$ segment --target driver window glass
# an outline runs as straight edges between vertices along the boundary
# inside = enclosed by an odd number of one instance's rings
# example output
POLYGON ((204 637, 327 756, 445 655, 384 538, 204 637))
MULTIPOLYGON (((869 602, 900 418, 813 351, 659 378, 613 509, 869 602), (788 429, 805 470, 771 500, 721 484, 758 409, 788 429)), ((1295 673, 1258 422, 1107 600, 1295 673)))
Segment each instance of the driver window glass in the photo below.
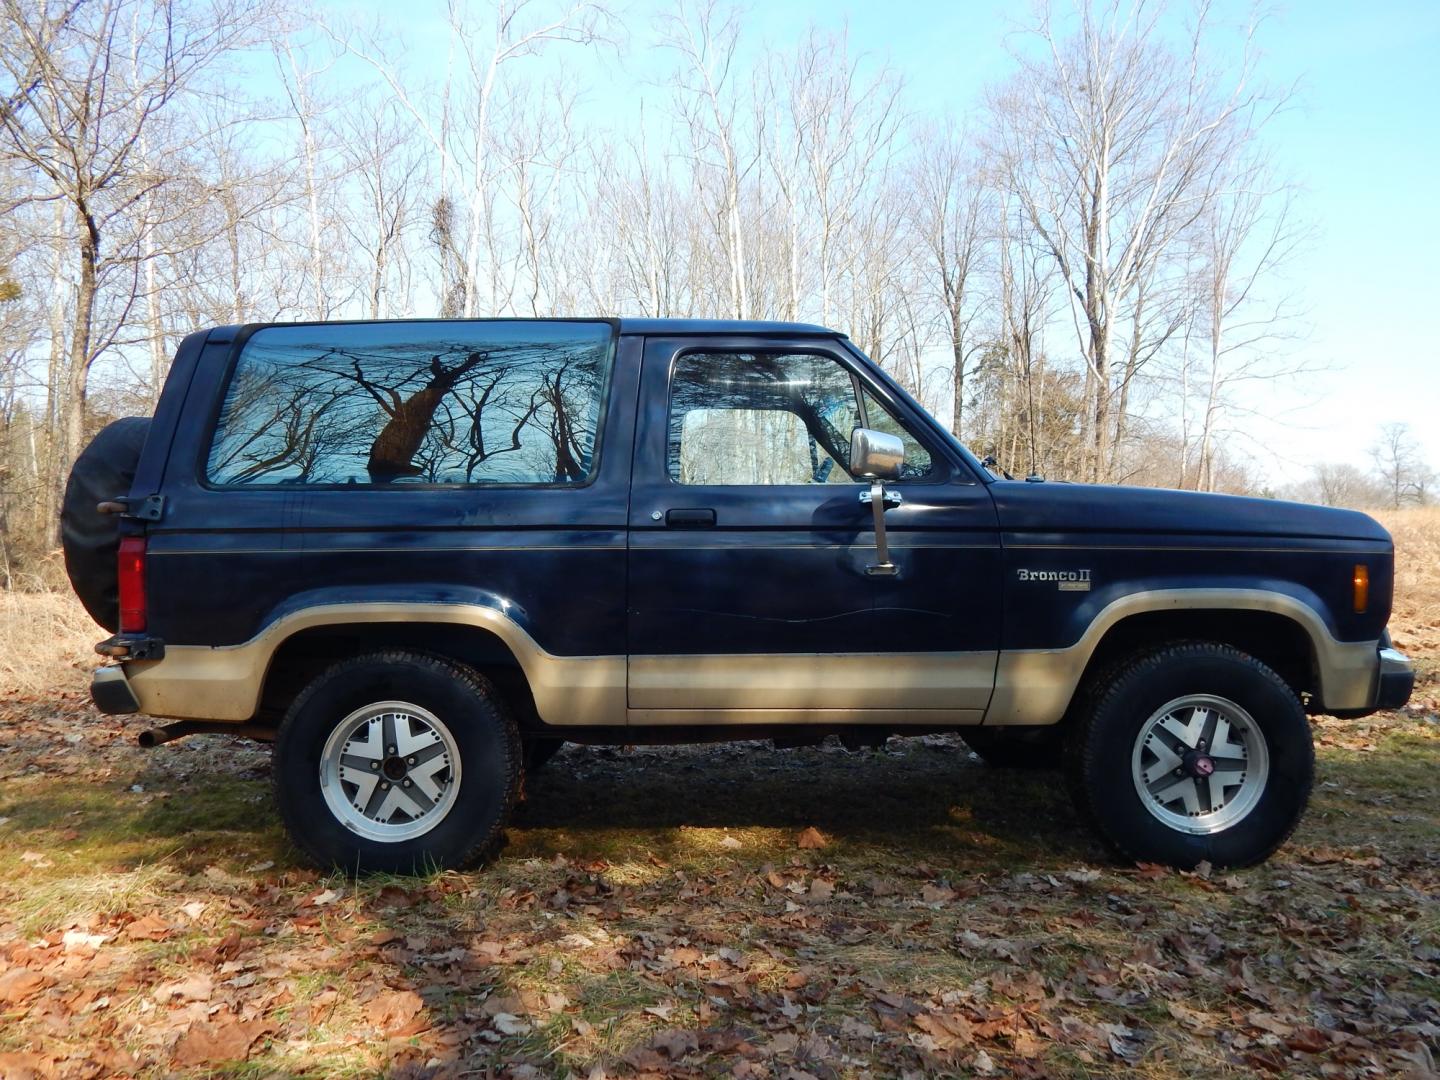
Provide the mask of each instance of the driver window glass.
POLYGON ((860 420, 853 382, 847 370, 831 358, 812 354, 765 354, 704 352, 686 354, 677 360, 672 374, 667 455, 669 477, 678 483, 696 485, 793 485, 854 482, 848 471, 850 436, 860 420))
POLYGON ((863 393, 868 427, 899 438, 904 446, 904 460, 901 472, 901 480, 921 479, 929 475, 932 470, 932 459, 930 454, 868 390, 864 388, 863 393))

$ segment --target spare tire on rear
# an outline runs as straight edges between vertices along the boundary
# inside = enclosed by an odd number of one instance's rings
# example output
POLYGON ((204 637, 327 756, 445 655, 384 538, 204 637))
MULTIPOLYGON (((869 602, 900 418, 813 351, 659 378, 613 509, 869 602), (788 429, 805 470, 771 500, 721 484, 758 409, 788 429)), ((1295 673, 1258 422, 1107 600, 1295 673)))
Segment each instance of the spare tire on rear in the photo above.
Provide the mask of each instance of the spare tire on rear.
POLYGON ((67 573, 73 589, 90 615, 105 629, 115 632, 119 624, 117 568, 120 515, 100 513, 98 503, 128 495, 151 421, 143 416, 118 419, 105 427, 76 459, 68 479, 61 507, 61 535, 67 573))

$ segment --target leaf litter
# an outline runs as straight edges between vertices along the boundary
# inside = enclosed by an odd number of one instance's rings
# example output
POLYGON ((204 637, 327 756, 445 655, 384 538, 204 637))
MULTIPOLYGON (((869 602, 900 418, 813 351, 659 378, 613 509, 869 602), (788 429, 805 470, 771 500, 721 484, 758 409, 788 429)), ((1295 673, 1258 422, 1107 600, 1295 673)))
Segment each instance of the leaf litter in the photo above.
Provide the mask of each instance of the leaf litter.
POLYGON ((1433 1074, 1440 1037, 1440 817, 1440 726, 1410 714, 1318 721, 1319 772, 1314 809, 1295 839, 1265 867, 1241 871, 1118 865, 1075 824, 1052 782, 979 767, 956 739, 936 735, 854 755, 833 746, 781 753, 760 745, 618 750, 569 748, 535 778, 503 853, 484 871, 353 882, 297 864, 267 806, 266 751, 222 736, 193 739, 148 755, 133 748, 134 727, 94 715, 82 701, 11 698, 4 699, 0 855, 11 871, 0 884, 0 1076, 206 1075, 237 1067, 278 1073, 617 1077, 1080 1076, 1421 1076, 1433 1074))

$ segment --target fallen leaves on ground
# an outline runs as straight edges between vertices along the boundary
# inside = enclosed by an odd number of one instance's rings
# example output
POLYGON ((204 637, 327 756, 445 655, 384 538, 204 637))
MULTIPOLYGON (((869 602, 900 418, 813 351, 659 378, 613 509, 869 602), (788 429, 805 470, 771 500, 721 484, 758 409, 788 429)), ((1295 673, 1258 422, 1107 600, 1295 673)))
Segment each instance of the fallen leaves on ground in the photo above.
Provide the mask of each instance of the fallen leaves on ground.
POLYGON ((1265 867, 1242 871, 1118 865, 1078 827, 1051 777, 1026 778, 974 764, 957 740, 935 735, 856 755, 831 746, 779 754, 759 744, 695 748, 569 749, 534 779, 501 858, 476 873, 353 882, 294 863, 269 807, 266 751, 221 737, 183 741, 146 755, 129 744, 134 732, 68 701, 8 703, 27 723, 1 722, 0 858, 11 872, 0 883, 0 1002, 6 1021, 0 1076, 209 1075, 242 1067, 260 1073, 620 1077, 1065 1076, 1423 1076, 1434 1070, 1440 1022, 1436 895, 1440 893, 1440 737, 1432 720, 1403 714, 1316 722, 1321 759, 1313 812, 1295 839, 1265 867))
POLYGON ((372 999, 364 1008, 364 1015, 367 1021, 388 1037, 392 1037, 416 1034, 429 1026, 429 1019, 424 1013, 425 1005, 420 995, 410 990, 384 992, 372 999))
POLYGON ((180 1067, 215 1065, 245 1060, 256 1041, 266 1032, 273 1029, 274 1024, 264 1019, 255 1019, 247 1022, 229 1018, 212 1021, 197 1021, 188 1028, 176 1043, 171 1062, 180 1067))
POLYGON ((807 828, 800 833, 796 845, 801 849, 811 850, 825 847, 828 842, 824 835, 813 826, 807 828))

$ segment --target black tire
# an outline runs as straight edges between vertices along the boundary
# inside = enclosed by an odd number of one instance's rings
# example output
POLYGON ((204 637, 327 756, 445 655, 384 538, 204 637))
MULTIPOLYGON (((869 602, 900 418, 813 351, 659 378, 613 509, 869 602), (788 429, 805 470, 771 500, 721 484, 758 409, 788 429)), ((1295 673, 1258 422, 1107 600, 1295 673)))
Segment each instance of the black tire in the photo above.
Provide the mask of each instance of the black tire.
POLYGON ((537 772, 547 764, 565 745, 564 740, 552 738, 531 736, 523 736, 522 741, 525 770, 527 774, 537 772))
POLYGON ((133 417, 119 419, 106 426, 77 458, 68 477, 61 508, 61 535, 67 575, 75 592, 92 618, 106 630, 117 631, 119 611, 117 568, 120 516, 97 511, 99 502, 129 495, 141 452, 151 423, 149 418, 133 417))
POLYGON ((997 767, 1033 770, 1055 769, 1061 765, 1063 742, 1062 731, 1058 725, 1044 727, 994 728, 966 728, 961 733, 963 740, 986 764, 997 767))
MULTIPOLYGON (((1065 756, 1070 784, 1078 809, 1094 823, 1104 838, 1128 859, 1191 869, 1203 860, 1217 867, 1242 867, 1262 862, 1290 837, 1304 813, 1313 781, 1314 753, 1310 725, 1296 693, 1268 666, 1230 646, 1208 643, 1175 644, 1140 655, 1116 669, 1089 699, 1094 703, 1077 715, 1065 756), (1236 705, 1258 729, 1264 744, 1231 774, 1256 782, 1259 749, 1268 756, 1268 773, 1248 797, 1249 809, 1232 822, 1212 821, 1213 832, 1187 832, 1165 823, 1140 795, 1145 769, 1135 761, 1156 761, 1135 748, 1161 709, 1188 696, 1215 701, 1217 711, 1236 705)), ((1173 812, 1174 817, 1195 817, 1193 828, 1207 827, 1202 819, 1218 809, 1209 795, 1200 795, 1205 802, 1190 814, 1190 803, 1173 812)), ((1222 752, 1201 740, 1200 753, 1236 761, 1239 751, 1222 752)), ((1164 775, 1191 781, 1193 760, 1164 775)), ((1197 793, 1209 772, 1202 768, 1193 772, 1197 793)), ((1222 795, 1234 809, 1243 788, 1222 795)), ((1186 714, 1193 719, 1203 708, 1186 714)))
MULTIPOLYGON (((408 874, 469 867, 488 857, 501 841, 503 828, 518 797, 522 778, 522 748, 514 720, 492 684, 472 669, 443 658, 393 649, 335 663, 299 694, 278 730, 274 751, 273 784, 277 805, 293 843, 317 863, 353 873, 382 872, 408 874), (458 780, 449 772, 448 808, 424 834, 400 840, 362 836, 336 815, 322 783, 322 762, 327 742, 345 720, 370 705, 401 701, 439 721, 455 746, 459 764, 458 780)), ((332 777, 328 790, 353 796, 332 777)), ((384 769, 399 761, 392 755, 385 760, 384 769)))

